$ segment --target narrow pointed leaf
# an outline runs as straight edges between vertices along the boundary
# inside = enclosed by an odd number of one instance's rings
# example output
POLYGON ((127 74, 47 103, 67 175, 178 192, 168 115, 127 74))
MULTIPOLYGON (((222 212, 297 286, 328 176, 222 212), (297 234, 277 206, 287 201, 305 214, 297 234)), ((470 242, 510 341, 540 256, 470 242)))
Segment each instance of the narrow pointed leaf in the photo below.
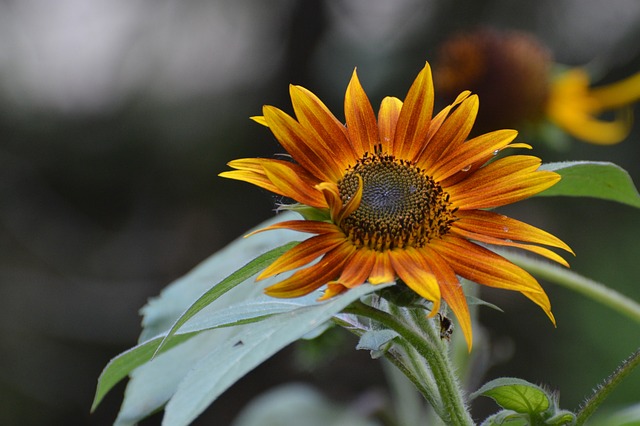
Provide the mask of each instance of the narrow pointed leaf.
POLYGON ((171 328, 168 333, 159 346, 157 350, 159 352, 162 348, 181 326, 196 314, 224 294, 230 290, 264 269, 285 252, 297 244, 297 242, 290 242, 280 247, 273 249, 253 260, 243 267, 229 276, 206 292, 191 305, 184 314, 181 315, 171 328))

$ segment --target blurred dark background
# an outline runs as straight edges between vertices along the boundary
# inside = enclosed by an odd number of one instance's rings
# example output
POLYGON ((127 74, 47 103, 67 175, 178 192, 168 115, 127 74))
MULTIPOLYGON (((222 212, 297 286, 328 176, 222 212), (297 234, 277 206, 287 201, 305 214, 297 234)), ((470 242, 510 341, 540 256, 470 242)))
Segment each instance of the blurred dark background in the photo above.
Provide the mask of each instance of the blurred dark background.
MULTIPOLYGON (((0 425, 111 424, 115 418, 125 386, 116 387, 93 415, 88 414, 98 375, 109 359, 135 344, 140 328, 139 308, 165 286, 250 227, 273 215, 273 198, 248 184, 217 178, 229 159, 270 155, 282 151, 268 131, 247 119, 267 103, 291 111, 287 84, 300 84, 317 93, 341 119, 344 89, 355 66, 376 110, 383 95, 403 97, 425 60, 434 61, 437 45, 452 32, 481 25, 530 31, 550 48, 557 62, 574 66, 601 60, 608 68, 603 81, 614 81, 640 70, 640 3, 635 0, 548 0, 533 2, 456 0, 361 0, 299 1, 219 0, 215 1, 83 0, 3 0, 0 7, 0 425)), ((603 306, 560 287, 545 283, 559 326, 555 330, 538 308, 514 292, 490 292, 486 297, 506 310, 503 314, 482 308, 480 317, 493 341, 513 349, 512 357, 488 370, 487 379, 502 375, 516 376, 560 390, 560 406, 573 410, 640 342, 637 324, 603 306)), ((637 209, 600 200, 539 198, 504 210, 556 234, 571 245, 578 256, 571 261, 574 271, 604 282, 636 300, 640 299, 640 215, 637 209)), ((362 392, 385 385, 378 365, 364 352, 357 353, 349 348, 312 371, 289 361, 296 350, 287 349, 232 388, 199 419, 197 424, 228 424, 247 401, 261 391, 290 379, 308 380, 342 402, 352 402, 362 392)), ((575 141, 563 153, 536 147, 544 161, 575 160, 614 161, 629 171, 635 182, 640 182, 640 124, 627 141, 613 147, 598 147, 575 141)), ((610 397, 609 406, 639 401, 640 377, 637 372, 610 397)), ((476 406, 478 420, 495 407, 476 406)), ((157 425, 160 415, 145 421, 157 425)))

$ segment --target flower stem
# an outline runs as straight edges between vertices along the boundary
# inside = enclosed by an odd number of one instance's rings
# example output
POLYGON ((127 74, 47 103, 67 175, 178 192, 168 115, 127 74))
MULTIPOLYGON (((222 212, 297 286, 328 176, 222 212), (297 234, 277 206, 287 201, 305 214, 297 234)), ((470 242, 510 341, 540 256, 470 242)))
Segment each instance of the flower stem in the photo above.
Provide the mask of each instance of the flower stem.
POLYGON ((510 252, 500 251, 502 255, 517 265, 537 276, 544 279, 555 283, 582 294, 609 307, 618 312, 640 323, 640 304, 624 295, 604 285, 576 273, 548 263, 540 261, 521 255, 510 252))
POLYGON ((401 309, 405 315, 395 316, 372 307, 360 302, 356 302, 345 309, 346 312, 370 318, 395 331, 407 342, 426 360, 429 365, 437 386, 443 403, 442 407, 433 407, 438 411, 438 415, 446 422, 450 424, 463 426, 467 425, 472 426, 473 422, 466 408, 461 391, 446 353, 446 347, 440 343, 439 337, 432 339, 435 332, 424 316, 424 311, 405 308, 401 309), (416 320, 417 316, 422 316, 422 323, 416 320), (407 322, 410 317, 414 321, 407 322))
POLYGON ((583 425, 586 421, 615 388, 620 384, 622 380, 628 376, 640 363, 640 349, 638 349, 617 368, 612 375, 607 378, 604 383, 599 386, 591 396, 582 406, 576 417, 576 426, 583 425))

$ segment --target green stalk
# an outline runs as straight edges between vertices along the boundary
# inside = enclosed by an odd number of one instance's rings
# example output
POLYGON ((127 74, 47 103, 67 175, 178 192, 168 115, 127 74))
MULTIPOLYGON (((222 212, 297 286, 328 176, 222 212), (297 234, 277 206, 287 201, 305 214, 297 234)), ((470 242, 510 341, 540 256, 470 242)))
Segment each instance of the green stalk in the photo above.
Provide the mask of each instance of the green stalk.
POLYGON ((504 257, 536 276, 557 284, 582 294, 640 323, 640 304, 624 295, 602 284, 571 271, 546 262, 541 261, 511 252, 499 251, 504 257))
MULTIPOLYGON (((398 317, 379 310, 360 302, 356 302, 347 308, 345 312, 369 318, 395 331, 425 359, 429 365, 443 402, 443 409, 439 410, 438 415, 446 422, 453 425, 470 426, 474 424, 466 407, 451 365, 448 360, 445 348, 440 342, 439 336, 434 340, 428 333, 429 328, 433 331, 432 325, 428 324, 424 327, 415 327, 416 324, 408 324, 403 321, 399 321, 398 317)), ((409 318, 417 313, 408 313, 409 318)), ((420 310, 418 315, 425 315, 420 310)), ((406 314, 400 317, 406 318, 406 314)), ((437 410, 440 407, 433 407, 437 410)))
POLYGON ((578 413, 576 419, 576 426, 582 426, 608 396, 640 363, 640 349, 638 349, 615 370, 613 374, 606 379, 585 402, 578 413))

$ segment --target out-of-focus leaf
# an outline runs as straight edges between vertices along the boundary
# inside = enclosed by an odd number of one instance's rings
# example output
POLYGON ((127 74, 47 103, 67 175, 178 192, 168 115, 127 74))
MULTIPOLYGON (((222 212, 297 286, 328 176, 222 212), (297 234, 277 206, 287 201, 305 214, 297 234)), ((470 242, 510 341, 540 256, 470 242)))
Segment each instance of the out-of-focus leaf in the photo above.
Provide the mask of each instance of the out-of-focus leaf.
POLYGON ((352 410, 329 401, 315 390, 305 385, 297 384, 280 387, 260 396, 249 404, 232 424, 232 426, 298 426, 302 424, 306 426, 374 426, 379 423, 364 417, 352 410))
POLYGON ((640 195, 628 173, 622 168, 612 163, 606 162, 584 161, 563 162, 543 164, 539 169, 553 171, 560 174, 562 178, 557 184, 537 195, 540 196, 568 196, 593 197, 617 202, 640 208, 640 195))
POLYGON ((610 410, 604 411, 593 416, 593 418, 589 419, 589 426, 635 426, 640 425, 640 403, 638 403, 633 405, 618 409, 614 411, 610 410))

